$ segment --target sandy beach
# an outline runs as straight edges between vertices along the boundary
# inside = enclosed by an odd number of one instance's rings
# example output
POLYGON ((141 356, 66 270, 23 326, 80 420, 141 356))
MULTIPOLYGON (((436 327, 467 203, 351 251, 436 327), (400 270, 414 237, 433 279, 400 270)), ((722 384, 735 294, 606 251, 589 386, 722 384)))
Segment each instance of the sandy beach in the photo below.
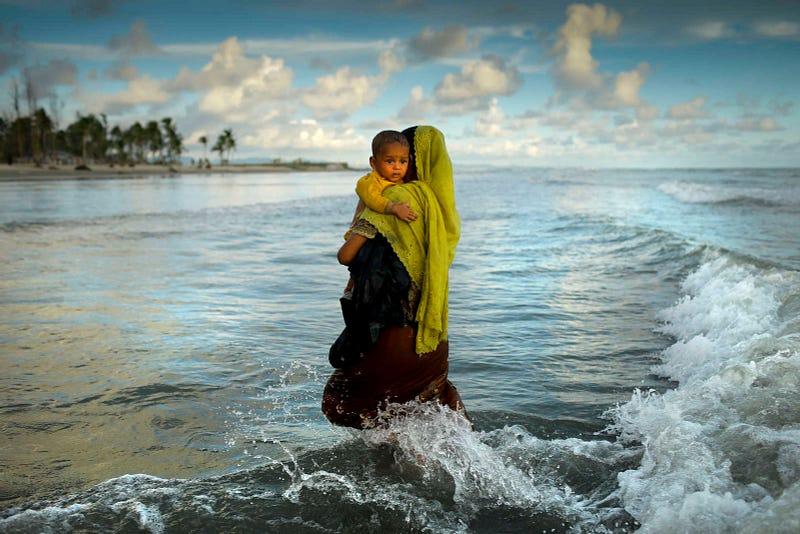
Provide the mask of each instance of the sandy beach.
POLYGON ((22 180, 43 181, 78 179, 134 178, 140 176, 151 176, 155 175, 176 176, 184 174, 266 173, 281 172, 339 171, 349 169, 345 164, 335 163, 303 163, 290 165, 268 164, 246 164, 214 165, 210 168, 185 165, 172 165, 138 164, 134 167, 104 164, 91 164, 88 170, 76 170, 75 165, 50 165, 38 166, 31 164, 0 165, 0 181, 18 181, 22 180))

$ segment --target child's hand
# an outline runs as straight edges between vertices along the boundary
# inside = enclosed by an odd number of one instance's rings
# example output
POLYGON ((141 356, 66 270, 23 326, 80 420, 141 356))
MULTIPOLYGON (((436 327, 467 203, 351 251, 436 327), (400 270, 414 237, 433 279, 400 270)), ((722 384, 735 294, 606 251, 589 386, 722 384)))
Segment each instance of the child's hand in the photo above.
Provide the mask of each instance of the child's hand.
POLYGON ((405 203, 395 203, 392 207, 392 212, 395 216, 404 221, 409 222, 416 220, 417 216, 413 210, 405 203))

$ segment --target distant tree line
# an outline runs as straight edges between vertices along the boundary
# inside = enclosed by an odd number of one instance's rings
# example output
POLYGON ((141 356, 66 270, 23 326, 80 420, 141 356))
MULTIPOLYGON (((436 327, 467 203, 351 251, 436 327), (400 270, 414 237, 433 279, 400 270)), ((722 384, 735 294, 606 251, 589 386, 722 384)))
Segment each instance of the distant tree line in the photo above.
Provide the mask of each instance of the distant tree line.
MULTIPOLYGON (((172 118, 164 117, 160 121, 150 120, 143 124, 138 121, 124 129, 117 125, 110 128, 105 114, 77 114, 75 121, 60 129, 58 123, 59 105, 55 96, 51 94, 50 113, 38 104, 35 88, 28 72, 24 69, 21 81, 12 78, 9 86, 13 112, 0 115, 0 156, 5 163, 12 164, 22 162, 39 164, 64 162, 74 160, 84 165, 97 162, 124 165, 133 165, 140 163, 173 164, 179 162, 184 149, 183 138, 172 118), (27 115, 22 112, 22 99, 27 105, 27 115)), ((226 129, 218 137, 211 150, 219 154, 220 164, 229 162, 231 153, 236 147, 236 141, 231 129, 226 129)), ((202 135, 199 139, 204 148, 204 158, 197 164, 211 166, 206 157, 208 138, 202 135)))
POLYGON ((184 150, 183 139, 172 119, 166 116, 159 122, 152 120, 143 125, 137 121, 124 130, 118 126, 109 129, 105 114, 77 115, 76 120, 62 129, 56 128, 53 120, 43 108, 38 108, 31 114, 14 118, 0 117, 0 143, 2 147, 3 159, 6 163, 29 162, 39 164, 59 162, 73 158, 84 164, 99 162, 122 165, 126 164, 151 163, 171 164, 178 162, 184 150))

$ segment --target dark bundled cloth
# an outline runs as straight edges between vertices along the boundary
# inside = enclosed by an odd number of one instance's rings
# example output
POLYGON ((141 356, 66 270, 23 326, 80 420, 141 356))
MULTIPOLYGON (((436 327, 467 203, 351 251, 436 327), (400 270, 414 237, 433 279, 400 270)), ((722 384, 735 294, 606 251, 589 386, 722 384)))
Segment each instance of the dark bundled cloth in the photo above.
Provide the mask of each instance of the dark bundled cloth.
POLYGON ((377 232, 374 238, 368 240, 363 246, 349 268, 353 282, 352 297, 340 299, 345 324, 345 328, 329 351, 329 362, 335 368, 348 368, 359 362, 367 351, 373 347, 383 329, 389 326, 413 326, 412 307, 409 302, 409 293, 412 288, 412 282, 405 268, 384 236, 377 232))
POLYGON ((387 403, 403 403, 415 400, 419 402, 436 402, 466 414, 459 393, 448 379, 448 342, 441 342, 436 351, 420 356, 415 353, 416 332, 414 327, 389 326, 383 330, 374 346, 366 352, 358 363, 345 369, 336 369, 328 379, 323 393, 322 410, 328 420, 337 425, 360 429, 374 426, 379 412, 387 407, 387 403))

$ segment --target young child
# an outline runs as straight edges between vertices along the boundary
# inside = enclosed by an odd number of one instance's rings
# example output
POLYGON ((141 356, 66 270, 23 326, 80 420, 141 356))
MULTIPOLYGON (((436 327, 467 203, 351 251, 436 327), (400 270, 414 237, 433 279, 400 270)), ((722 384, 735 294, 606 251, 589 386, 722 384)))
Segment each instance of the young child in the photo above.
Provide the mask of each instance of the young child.
POLYGON ((381 195, 384 190, 396 184, 402 183, 408 169, 410 157, 410 149, 408 141, 401 132, 390 130, 386 130, 378 133, 372 141, 372 155, 369 160, 372 171, 358 180, 356 190, 359 200, 352 223, 356 221, 361 213, 366 206, 379 213, 392 214, 404 221, 409 222, 416 220, 416 215, 408 205, 403 203, 396 203, 381 195))
MULTIPOLYGON (((407 172, 410 161, 410 147, 407 139, 401 132, 392 130, 380 131, 372 140, 372 155, 369 160, 372 172, 360 178, 356 185, 356 190, 359 200, 351 223, 351 227, 355 224, 363 210, 367 207, 379 213, 392 214, 404 221, 409 222, 416 220, 417 216, 407 204, 394 202, 382 195, 383 191, 392 186, 402 183, 407 172)), ((345 296, 349 296, 354 281, 349 278, 345 291, 345 296)), ((349 239, 351 233, 349 229, 345 236, 345 240, 349 239)))

